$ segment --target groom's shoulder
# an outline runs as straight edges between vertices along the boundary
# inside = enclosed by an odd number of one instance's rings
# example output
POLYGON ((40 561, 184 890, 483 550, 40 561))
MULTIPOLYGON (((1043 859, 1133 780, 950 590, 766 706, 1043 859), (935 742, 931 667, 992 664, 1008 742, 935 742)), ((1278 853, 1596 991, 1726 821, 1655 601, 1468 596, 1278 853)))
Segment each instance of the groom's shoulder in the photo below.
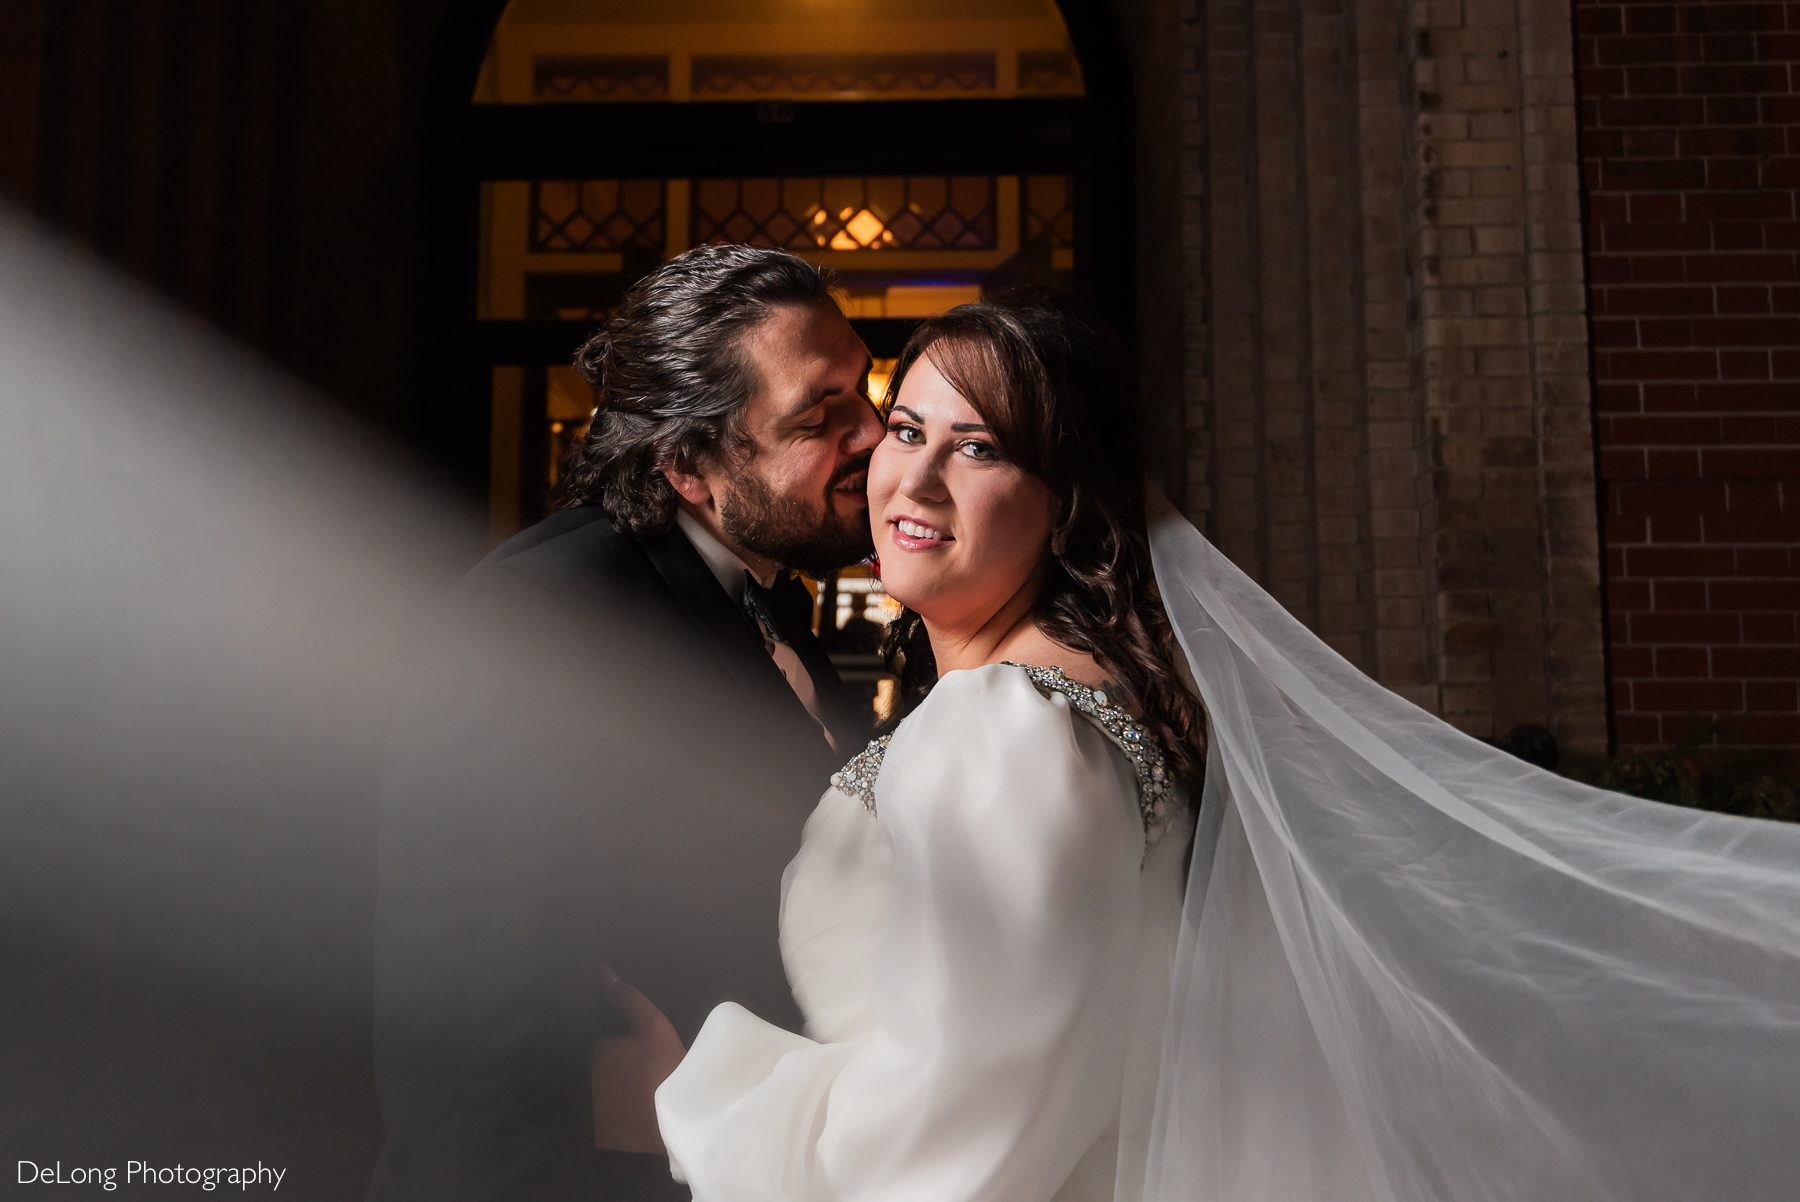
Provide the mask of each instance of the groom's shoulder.
POLYGON ((471 581, 498 574, 518 575, 545 585, 581 579, 631 577, 642 573, 646 565, 636 543, 617 532, 602 507, 582 506, 556 512, 500 544, 468 574, 471 581))

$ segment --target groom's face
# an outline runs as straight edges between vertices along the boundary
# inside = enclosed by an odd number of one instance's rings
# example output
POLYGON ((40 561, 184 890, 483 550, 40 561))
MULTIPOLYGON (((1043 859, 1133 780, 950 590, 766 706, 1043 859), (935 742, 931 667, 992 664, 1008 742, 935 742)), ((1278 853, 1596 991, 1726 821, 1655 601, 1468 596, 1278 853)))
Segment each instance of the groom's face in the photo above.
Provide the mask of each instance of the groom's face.
POLYGON ((748 334, 743 351, 755 385, 743 421, 750 448, 726 458, 708 473, 724 533, 742 549, 817 576, 866 558, 872 551, 866 484, 869 454, 884 432, 867 394, 868 351, 832 301, 814 305, 779 307, 748 334))

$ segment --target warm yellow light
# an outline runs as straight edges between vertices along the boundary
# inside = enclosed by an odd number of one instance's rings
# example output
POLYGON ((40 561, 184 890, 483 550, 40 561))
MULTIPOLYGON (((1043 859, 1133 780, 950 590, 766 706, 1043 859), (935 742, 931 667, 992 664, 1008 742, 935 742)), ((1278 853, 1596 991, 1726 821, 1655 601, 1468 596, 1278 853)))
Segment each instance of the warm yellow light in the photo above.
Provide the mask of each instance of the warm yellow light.
POLYGON ((864 248, 850 235, 841 229, 831 239, 828 244, 831 249, 838 250, 856 250, 864 248))
POLYGON ((563 432, 563 423, 559 421, 551 423, 551 432, 555 434, 559 434, 563 432))
POLYGON ((866 246, 884 232, 882 221, 865 208, 846 223, 846 229, 860 245, 866 246))
POLYGON ((888 317, 922 317, 938 315, 958 305, 977 301, 981 298, 978 284, 957 285, 893 286, 886 291, 885 310, 888 317))
POLYGON ((827 214, 822 208, 815 212, 813 219, 814 224, 824 224, 827 219, 827 214))
POLYGON ((885 722, 891 719, 897 698, 897 682, 891 678, 885 678, 878 681, 874 705, 874 710, 878 721, 885 722))

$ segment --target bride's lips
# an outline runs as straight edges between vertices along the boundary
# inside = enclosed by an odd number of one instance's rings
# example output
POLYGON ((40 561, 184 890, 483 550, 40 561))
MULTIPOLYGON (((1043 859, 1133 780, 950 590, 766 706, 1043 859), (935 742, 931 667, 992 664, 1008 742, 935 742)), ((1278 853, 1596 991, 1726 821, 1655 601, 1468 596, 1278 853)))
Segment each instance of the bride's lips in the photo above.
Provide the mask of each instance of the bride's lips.
POLYGON ((901 515, 888 521, 894 545, 899 549, 913 551, 924 551, 940 549, 955 541, 949 533, 906 515, 901 515))

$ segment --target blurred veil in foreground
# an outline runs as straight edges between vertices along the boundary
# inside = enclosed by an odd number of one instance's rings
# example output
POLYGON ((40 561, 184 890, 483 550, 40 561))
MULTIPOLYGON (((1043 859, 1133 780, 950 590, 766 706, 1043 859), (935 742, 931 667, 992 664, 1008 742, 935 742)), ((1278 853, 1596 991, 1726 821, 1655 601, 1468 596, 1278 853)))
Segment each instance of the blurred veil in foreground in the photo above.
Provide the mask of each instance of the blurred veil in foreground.
MULTIPOLYGON (((0 748, 5 832, 0 839, 0 1113, 6 1114, 4 1157, 71 1166, 153 1163, 285 1165, 284 1197, 360 1197, 383 1139, 369 1055, 379 784, 390 727, 408 689, 438 686, 421 669, 456 647, 462 680, 492 685, 480 711, 484 737, 522 757, 607 723, 628 733, 646 710, 596 684, 595 673, 623 665, 582 660, 580 630, 551 630, 465 605, 448 618, 441 598, 483 550, 476 518, 387 448, 203 328, 0 213, 0 748)), ((473 858, 545 857, 548 872, 591 869, 548 844, 595 835, 592 795, 574 776, 486 827, 476 848, 447 849, 442 873, 452 883, 473 858)), ((679 824, 706 820, 709 791, 672 764, 657 782, 613 779, 619 789, 662 787, 695 799, 657 819, 631 818, 630 865, 612 864, 613 881, 664 880, 699 907, 734 887, 729 864, 662 862, 642 848, 679 847, 679 824)), ((627 933, 591 933, 634 981, 657 983, 656 955, 681 942, 679 906, 627 933)))
POLYGON ((299 390, 200 327, 0 214, 0 772, 4 773, 0 906, 6 981, 0 1019, 0 1088, 8 1157, 65 1165, 286 1163, 303 1196, 360 1192, 381 1139, 368 1063, 369 953, 379 763, 410 636, 481 543, 469 516, 299 390))

